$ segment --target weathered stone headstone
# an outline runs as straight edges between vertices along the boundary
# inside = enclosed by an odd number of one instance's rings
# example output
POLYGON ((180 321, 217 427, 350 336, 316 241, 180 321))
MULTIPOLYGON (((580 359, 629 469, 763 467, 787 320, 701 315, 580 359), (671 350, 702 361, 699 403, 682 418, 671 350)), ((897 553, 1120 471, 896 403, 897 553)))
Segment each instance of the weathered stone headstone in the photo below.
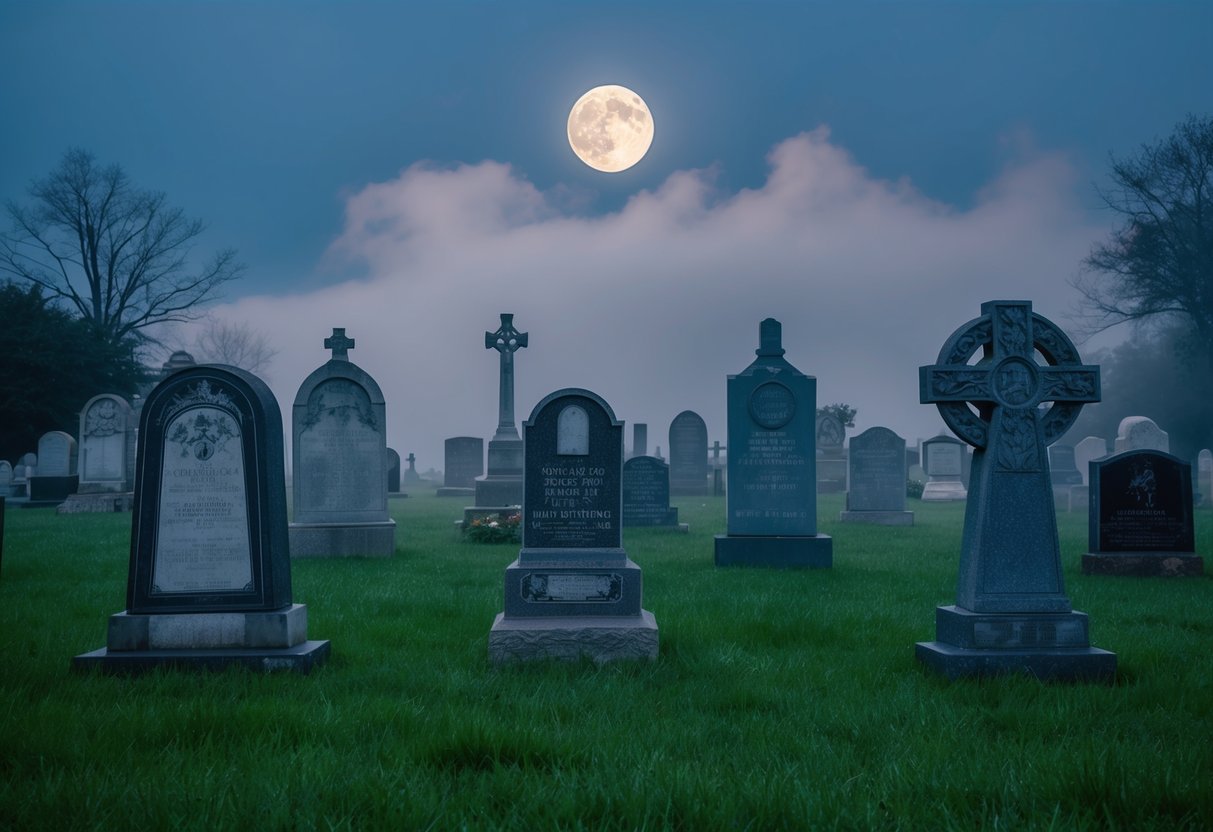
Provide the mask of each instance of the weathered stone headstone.
POLYGON ((21 456, 14 467, 13 472, 12 491, 15 498, 28 499, 28 479, 36 473, 37 455, 31 452, 21 456))
POLYGON ((415 468, 416 458, 414 453, 411 451, 405 459, 409 466, 403 471, 402 478, 405 483, 411 485, 418 485, 422 483, 422 478, 415 468))
POLYGON ((79 443, 79 490, 58 507, 58 513, 101 513, 132 510, 133 504, 133 474, 135 455, 136 413, 123 397, 113 394, 101 394, 89 400, 80 412, 79 443))
POLYGON ((374 378, 348 359, 348 350, 356 346, 342 328, 335 328, 331 337, 324 339, 324 346, 332 351, 331 359, 311 373, 300 386, 292 409, 293 457, 292 471, 294 515, 289 527, 291 557, 391 557, 395 550, 395 521, 389 517, 387 498, 388 460, 385 429, 386 419, 384 396, 374 378))
POLYGON ((528 346, 529 334, 518 331, 513 324, 513 313, 500 313, 500 327, 494 332, 484 332, 485 348, 499 352, 499 413, 497 430, 488 444, 487 474, 475 482, 475 506, 480 507, 503 507, 520 505, 523 495, 523 447, 515 424, 514 407, 514 353, 528 346))
POLYGON ((476 479, 484 475, 484 440, 479 437, 452 437, 445 440, 444 447, 444 484, 437 491, 437 496, 475 496, 476 479))
POLYGON ((687 532, 688 526, 678 523, 678 508, 670 506, 669 465, 651 456, 636 456, 624 463, 622 477, 623 507, 623 527, 675 527, 687 532))
POLYGON ((1108 445, 1106 440, 1101 437, 1088 436, 1076 444, 1074 450, 1074 463, 1084 485, 1089 485, 1089 462, 1108 455, 1108 445))
POLYGON ((35 474, 28 481, 29 504, 46 506, 59 505, 78 489, 77 460, 77 442, 71 435, 62 431, 51 431, 40 437, 38 445, 38 466, 35 474))
POLYGON ((818 534, 815 473, 816 379, 800 372, 783 357, 780 322, 771 318, 761 321, 757 358, 741 373, 727 377, 728 455, 727 534, 715 536, 715 562, 717 566, 826 567, 832 566, 832 541, 829 535, 818 534))
POLYGON ((1150 576, 1193 576, 1203 574, 1203 559, 1195 553, 1192 483, 1190 464, 1165 452, 1141 450, 1120 453, 1092 462, 1091 502, 1089 516, 1089 553, 1082 555, 1083 574, 1150 576))
POLYGON ((964 443, 950 437, 940 435, 924 441, 921 446, 924 460, 923 465, 927 479, 921 499, 925 501, 958 501, 967 499, 968 494, 962 480, 963 467, 968 463, 964 443))
POLYGON ((658 627, 652 614, 642 608, 641 568, 629 559, 622 545, 622 499, 623 427, 605 401, 588 390, 569 388, 554 392, 541 401, 524 424, 525 462, 525 491, 522 528, 523 542, 518 558, 505 570, 504 612, 497 616, 489 635, 489 658, 492 663, 545 659, 576 660, 585 656, 600 664, 619 659, 655 659, 658 651, 658 627))
POLYGON ((1114 452, 1119 453, 1131 450, 1157 450, 1169 453, 1169 435, 1158 426, 1152 419, 1142 416, 1130 416, 1121 420, 1114 444, 1114 452))
POLYGON ((1064 588, 1053 497, 1046 448, 1072 425, 1084 403, 1100 401, 1099 367, 1083 364, 1069 337, 1024 301, 993 301, 982 304, 981 316, 957 329, 945 343, 934 365, 920 367, 921 402, 936 404, 946 425, 974 448, 971 487, 966 507, 956 604, 936 608, 937 641, 917 643, 916 657, 949 678, 1023 671, 1043 679, 1108 679, 1115 675, 1115 654, 1090 646, 1087 615, 1073 610, 1064 588), (980 350, 985 360, 975 365, 968 362, 980 350), (1037 364, 1035 354, 1043 355, 1046 365, 1037 364), (1044 401, 1053 403, 1046 411, 1038 407, 1044 401))
POLYGON ((905 440, 886 427, 872 427, 851 439, 848 458, 849 470, 846 509, 840 513, 840 521, 895 526, 913 525, 913 512, 905 510, 907 470, 906 465, 905 440))
POLYGON ((697 413, 687 410, 680 413, 672 420, 669 430, 669 459, 671 495, 696 496, 707 494, 709 489, 707 458, 707 431, 705 422, 697 413))
POLYGON ((106 647, 74 658, 73 669, 97 667, 109 672, 136 672, 162 665, 214 668, 237 664, 260 670, 290 669, 306 672, 329 655, 329 641, 308 641, 306 606, 292 603, 286 512, 282 420, 273 393, 257 377, 236 368, 204 365, 177 371, 151 391, 141 412, 126 610, 110 617, 106 647))
POLYGON ((816 472, 818 493, 839 493, 847 490, 847 461, 844 448, 845 428, 837 417, 830 413, 824 413, 816 416, 816 472))
POLYGON ((398 452, 390 447, 387 450, 388 463, 387 488, 389 494, 399 494, 401 490, 401 460, 398 452))
POLYGON ((1202 496, 1201 504, 1205 506, 1213 505, 1213 451, 1204 449, 1199 452, 1197 461, 1198 481, 1198 489, 1202 496))
POLYGON ((633 439, 631 456, 635 457, 648 456, 647 433, 647 423, 633 423, 633 439))
POLYGON ((12 497, 13 470, 12 465, 6 460, 0 460, 0 497, 12 497))
POLYGON ((1058 444, 1048 447, 1051 479, 1055 487, 1060 486, 1069 486, 1082 483, 1083 479, 1076 466, 1075 449, 1070 446, 1058 444))

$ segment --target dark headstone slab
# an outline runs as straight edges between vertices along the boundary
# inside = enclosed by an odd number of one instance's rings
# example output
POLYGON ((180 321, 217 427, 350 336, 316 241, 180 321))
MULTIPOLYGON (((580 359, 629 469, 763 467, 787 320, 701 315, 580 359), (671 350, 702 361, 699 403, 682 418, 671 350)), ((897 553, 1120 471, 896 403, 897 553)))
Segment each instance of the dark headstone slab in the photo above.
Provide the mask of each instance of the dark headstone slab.
POLYGON ((253 663, 265 669, 286 668, 305 671, 328 654, 328 641, 306 641, 306 608, 292 602, 286 514, 282 425, 278 404, 269 389, 257 377, 233 367, 205 365, 175 371, 151 391, 141 412, 126 611, 111 617, 107 648, 74 658, 74 668, 98 667, 109 672, 132 672, 163 664, 209 667, 253 663))
POLYGON ((1065 445, 1053 445, 1048 448, 1051 480, 1054 486, 1069 486, 1083 483, 1083 477, 1076 467, 1075 458, 1075 448, 1065 445))
POLYGON ((727 377, 728 453, 727 534, 715 537, 715 565, 826 567, 832 566, 832 542, 829 536, 817 534, 816 479, 815 475, 816 379, 800 372, 783 358, 780 322, 769 318, 760 324, 760 344, 755 361, 741 373, 727 377))
POLYGON ((522 522, 523 545, 516 560, 505 570, 504 612, 498 616, 489 634, 489 658, 494 663, 585 656, 599 663, 626 658, 656 658, 658 629, 651 615, 642 609, 642 572, 622 548, 622 499, 623 427, 605 401, 590 391, 570 387, 551 394, 537 405, 523 427, 525 465, 522 522))
POLYGON ((689 496, 705 495, 709 492, 708 471, 708 445, 706 423, 697 413, 687 410, 678 414, 671 423, 669 430, 669 454, 671 494, 689 496))
POLYGON ((636 456, 624 463, 622 483, 623 499, 623 526, 628 527, 678 527, 678 509, 669 505, 669 469, 667 464, 651 456, 636 456))
POLYGON ((448 437, 444 444, 444 487, 455 488, 474 488, 476 479, 484 474, 484 441, 482 437, 448 437))
MULTIPOLYGON (((937 607, 936 641, 916 644, 917 658, 947 677, 1020 672, 1051 679, 1109 679, 1115 674, 1115 655, 1089 645, 1086 617, 1074 611, 1064 589, 1047 446, 1069 430, 1084 403, 1100 401, 1099 367, 1083 365, 1074 345, 1058 327, 1034 312, 1027 301, 994 301, 982 304, 981 316, 961 326, 946 340, 935 364, 920 368, 920 401, 935 404, 949 429, 974 448, 955 605, 937 607)), ((941 473, 932 458, 936 451, 926 451, 928 473, 941 473)), ((954 465, 945 472, 954 477, 954 465)))
POLYGON ((849 471, 846 510, 840 513, 841 522, 856 522, 883 525, 913 525, 913 513, 905 510, 907 469, 906 465, 905 440, 888 428, 874 426, 851 439, 848 459, 849 471))
POLYGON ((401 487, 401 459, 398 452, 391 448, 387 448, 388 467, 387 478, 387 489, 389 494, 396 494, 400 493, 401 487))
POLYGON ((633 442, 631 456, 635 457, 648 456, 647 431, 647 424, 643 423, 633 423, 633 442))
POLYGON ((1203 573, 1203 559, 1195 554, 1195 544, 1191 463, 1161 451, 1138 450, 1124 452, 1090 462, 1089 552, 1082 557, 1083 574, 1143 575, 1199 575, 1203 573))

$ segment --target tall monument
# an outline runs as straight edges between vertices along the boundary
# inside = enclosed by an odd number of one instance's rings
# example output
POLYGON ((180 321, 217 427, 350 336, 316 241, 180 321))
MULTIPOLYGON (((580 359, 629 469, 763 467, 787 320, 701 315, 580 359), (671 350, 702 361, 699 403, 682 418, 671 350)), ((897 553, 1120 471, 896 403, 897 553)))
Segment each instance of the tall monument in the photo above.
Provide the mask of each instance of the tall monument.
POLYGON ((480 507, 491 507, 521 505, 523 494, 523 443, 516 426, 514 412, 514 353, 528 346, 528 333, 520 332, 513 326, 513 313, 500 313, 501 325, 495 332, 485 332, 485 348, 499 352, 500 375, 498 427, 488 446, 487 474, 476 480, 475 506, 480 507))

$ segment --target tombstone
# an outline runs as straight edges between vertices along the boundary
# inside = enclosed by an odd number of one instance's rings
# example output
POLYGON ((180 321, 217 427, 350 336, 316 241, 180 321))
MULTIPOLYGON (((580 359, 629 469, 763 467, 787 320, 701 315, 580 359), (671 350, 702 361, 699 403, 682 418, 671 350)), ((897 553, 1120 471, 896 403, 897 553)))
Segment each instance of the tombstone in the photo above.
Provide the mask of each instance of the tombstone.
POLYGON ((89 400, 81 410, 79 421, 79 477, 78 490, 56 509, 60 514, 129 511, 133 506, 133 473, 135 452, 136 414, 125 399, 115 394, 101 394, 89 400))
POLYGON ((484 475, 484 440, 479 437, 452 437, 445 440, 444 447, 444 477, 443 486, 437 490, 437 496, 475 496, 476 479, 484 475))
POLYGON ((24 500, 28 499, 28 479, 36 473, 37 457, 35 453, 26 453, 20 457, 13 470, 12 490, 14 497, 24 500))
POLYGON ((913 526, 914 513, 905 510, 907 474, 905 440, 886 427, 872 427, 851 439, 848 458, 848 486, 845 509, 839 516, 841 522, 863 523, 893 526, 913 526))
POLYGON ((816 378, 802 373, 783 358, 780 322, 769 317, 761 322, 757 358, 742 373, 727 378, 728 454, 727 534, 715 536, 715 562, 716 566, 832 567, 832 538, 817 532, 815 454, 816 378))
POLYGON ((257 377, 237 368, 205 365, 177 371, 157 385, 147 398, 140 417, 126 610, 109 617, 107 647, 74 657, 72 668, 132 673, 163 665, 203 669, 240 665, 262 671, 290 669, 305 673, 329 656, 329 641, 307 640, 307 606, 293 603, 287 529, 282 422, 277 402, 268 387, 257 377))
POLYGON ((936 609, 936 641, 916 644, 917 658, 948 678, 1022 672, 1044 679, 1111 679, 1115 676, 1116 654, 1090 646, 1087 615, 1074 611, 1064 588, 1053 495, 1046 448, 1072 425, 1084 403, 1100 401, 1099 367, 1083 364, 1069 337, 1024 301, 993 301, 982 304, 981 316, 963 325, 946 341, 935 364, 920 368, 920 400, 936 404, 946 425, 974 448, 970 495, 966 506, 956 603, 936 609), (979 351, 984 357, 980 364, 967 363, 979 351))
POLYGON ((408 463, 408 468, 403 471, 403 480, 405 484, 414 485, 418 485, 423 482, 415 467, 416 459, 415 454, 410 452, 406 459, 408 463))
POLYGON ((722 465, 720 457, 720 451, 728 449, 724 446, 722 446, 719 440, 715 440, 711 449, 712 453, 711 467, 712 475, 712 492, 713 496, 725 496, 726 492, 726 484, 725 471, 722 465))
POLYGON ((1076 469, 1074 448, 1067 445, 1056 444, 1048 447, 1050 473, 1056 505, 1060 509, 1069 510, 1070 500, 1070 491, 1073 486, 1083 484, 1082 474, 1076 469))
POLYGON ((11 464, 6 460, 0 460, 0 497, 11 497, 13 488, 13 469, 11 464))
POLYGON ((1114 444, 1114 452, 1119 453, 1131 450, 1154 450, 1169 452, 1169 435, 1158 426, 1152 419, 1142 416, 1130 416, 1121 420, 1114 444))
POLYGON ((698 496, 707 494, 709 488, 707 458, 707 429, 703 419, 695 412, 687 410, 678 414, 671 423, 669 430, 669 459, 671 494, 683 496, 698 496))
POLYGON ((651 456, 636 456, 624 463, 622 477, 623 527, 672 527, 684 531, 689 531, 689 526, 678 523, 678 508, 670 506, 669 465, 651 456))
POLYGON ((514 409, 514 353, 528 346, 529 334, 518 331, 513 324, 513 313, 500 313, 500 327, 494 332, 485 332, 485 348, 499 352, 499 410, 497 430, 488 444, 488 456, 487 473, 475 481, 475 506, 480 507, 503 507, 521 505, 523 494, 523 446, 515 424, 514 409))
POLYGON ((1089 485, 1089 462, 1094 459, 1098 459, 1108 455, 1108 448, 1107 441, 1101 437, 1089 436, 1074 445, 1074 463, 1084 485, 1089 485))
POLYGON ((525 477, 521 550, 518 557, 505 571, 504 612, 497 616, 489 635, 489 659, 493 664, 540 659, 577 660, 586 656, 598 664, 623 659, 655 659, 658 651, 658 628, 652 613, 642 608, 642 572, 622 547, 622 495, 623 427, 605 401, 588 390, 570 388, 556 391, 539 402, 524 425, 525 477))
POLYGON ((36 473, 28 478, 29 507, 56 506, 63 502, 78 489, 77 458, 77 442, 71 435, 62 431, 51 431, 40 437, 38 445, 38 464, 36 473))
POLYGON ((631 456, 636 457, 648 456, 647 435, 647 423, 633 423, 633 439, 631 456))
POLYGON ((816 444, 817 488, 818 493, 841 493, 847 490, 847 462, 844 448, 845 428, 837 417, 829 413, 823 413, 816 416, 815 425, 816 444))
POLYGON ((401 460, 397 451, 389 447, 387 451, 388 463, 387 488, 389 495, 394 494, 399 494, 401 491, 401 460))
POLYGON ((1198 489, 1202 496, 1201 505, 1206 506, 1213 505, 1213 452, 1208 449, 1203 449, 1198 453, 1197 466, 1198 489))
POLYGON ((1142 576, 1198 576, 1203 574, 1203 559, 1195 554, 1192 482, 1190 463, 1162 451, 1139 450, 1120 453, 1091 462, 1091 504, 1089 514, 1089 552, 1082 557, 1082 574, 1142 576))
POLYGON ((289 525, 291 557, 391 557, 395 551, 395 523, 389 516, 387 498, 387 460, 385 402, 376 380, 348 359, 348 350, 354 348, 354 340, 346 337, 344 328, 335 328, 331 337, 324 339, 324 346, 332 351, 332 358, 307 376, 298 391, 292 410, 292 444, 293 521, 289 525))
POLYGON ((925 502, 936 501, 961 501, 967 499, 968 494, 962 479, 962 472, 967 460, 964 443, 951 437, 940 435, 922 442, 921 455, 924 460, 923 467, 927 478, 921 500, 925 502))

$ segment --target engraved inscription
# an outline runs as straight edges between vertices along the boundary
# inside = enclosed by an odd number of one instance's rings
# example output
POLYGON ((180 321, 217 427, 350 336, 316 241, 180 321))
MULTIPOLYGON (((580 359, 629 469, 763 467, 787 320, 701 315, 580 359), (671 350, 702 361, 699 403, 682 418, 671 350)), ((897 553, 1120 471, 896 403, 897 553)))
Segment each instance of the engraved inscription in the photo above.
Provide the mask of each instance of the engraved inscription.
POLYGON ((794 395, 786 386, 777 382, 767 382, 756 387, 750 396, 749 411, 754 421, 767 430, 777 430, 788 424, 795 415, 796 404, 794 395))
POLYGON ((309 399, 306 426, 300 433, 297 460, 299 471, 299 507, 306 511, 380 511, 386 506, 385 441, 374 416, 368 394, 358 385, 344 379, 334 379, 317 385, 309 399))
POLYGON ((615 603, 622 598, 623 577, 616 573, 528 573, 520 579, 520 593, 523 600, 532 603, 615 603))

